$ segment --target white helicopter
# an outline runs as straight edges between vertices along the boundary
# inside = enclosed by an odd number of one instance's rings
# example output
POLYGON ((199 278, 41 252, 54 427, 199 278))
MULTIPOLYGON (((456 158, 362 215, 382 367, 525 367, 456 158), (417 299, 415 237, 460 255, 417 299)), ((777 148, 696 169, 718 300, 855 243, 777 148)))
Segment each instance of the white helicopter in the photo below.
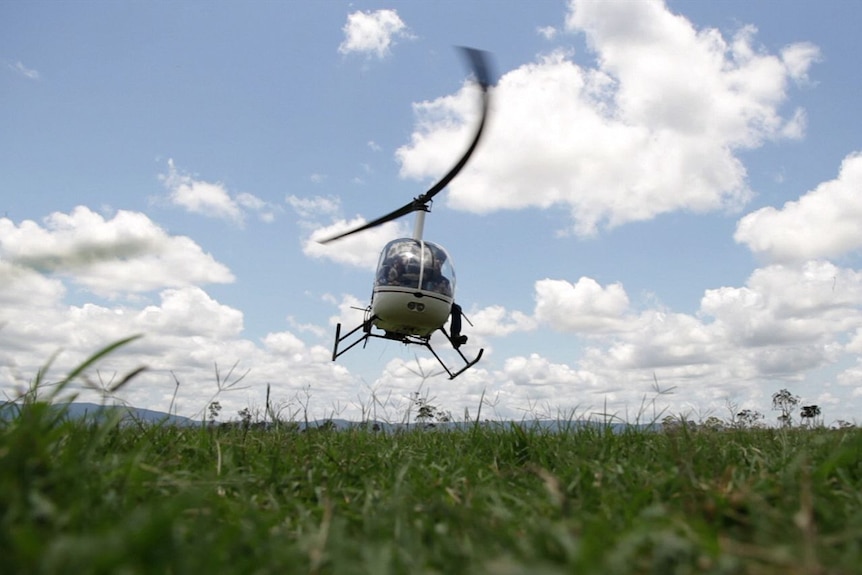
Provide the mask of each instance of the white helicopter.
POLYGON ((386 244, 380 255, 370 305, 364 310, 365 318, 361 324, 342 336, 340 322, 337 326, 332 357, 333 361, 360 343, 366 344, 371 337, 395 340, 403 343, 423 346, 431 352, 452 380, 477 363, 482 357, 483 349, 470 361, 459 348, 468 340, 462 333, 462 308, 454 302, 455 274, 450 256, 442 246, 423 239, 425 216, 429 212, 433 197, 445 188, 465 166, 480 141, 488 113, 491 85, 489 59, 486 52, 470 48, 462 48, 481 91, 481 118, 471 143, 461 158, 445 176, 427 191, 395 211, 348 231, 319 241, 325 244, 416 212, 413 237, 396 239, 386 244), (464 366, 454 371, 447 366, 430 344, 431 334, 440 330, 464 362, 464 366), (352 343, 344 343, 358 332, 362 332, 352 343), (373 332, 373 328, 380 329, 382 333, 373 332), (448 319, 449 331, 444 327, 448 319))

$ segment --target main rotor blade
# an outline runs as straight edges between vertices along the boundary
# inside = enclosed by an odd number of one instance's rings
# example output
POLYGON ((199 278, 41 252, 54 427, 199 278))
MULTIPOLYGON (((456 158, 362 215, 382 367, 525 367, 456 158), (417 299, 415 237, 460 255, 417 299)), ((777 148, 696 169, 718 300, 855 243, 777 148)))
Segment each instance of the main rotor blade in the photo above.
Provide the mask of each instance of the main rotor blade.
POLYGON ((461 49, 482 91, 481 97, 482 105, 481 117, 471 144, 461 158, 445 176, 424 193, 403 206, 387 214, 356 228, 322 240, 318 240, 322 245, 342 238, 383 224, 419 210, 427 211, 429 202, 451 182, 467 163, 475 150, 482 136, 488 113, 490 99, 488 90, 491 84, 490 61, 488 52, 471 48, 463 47, 461 49))
POLYGON ((366 223, 356 228, 344 232, 318 241, 321 244, 326 244, 344 237, 364 231, 378 226, 390 221, 395 220, 419 209, 425 209, 423 204, 416 205, 412 202, 388 214, 366 223))
POLYGON ((462 157, 444 177, 422 195, 414 201, 428 202, 448 185, 463 168, 467 163, 475 150, 482 136, 487 117, 489 105, 490 69, 489 55, 487 52, 471 48, 463 47, 461 49, 468 61, 482 91, 482 111, 481 118, 472 142, 462 157))
POLYGON ((490 60, 490 53, 485 51, 467 47, 460 47, 460 49, 469 62, 469 66, 474 74, 479 85, 485 90, 493 84, 492 74, 490 60))

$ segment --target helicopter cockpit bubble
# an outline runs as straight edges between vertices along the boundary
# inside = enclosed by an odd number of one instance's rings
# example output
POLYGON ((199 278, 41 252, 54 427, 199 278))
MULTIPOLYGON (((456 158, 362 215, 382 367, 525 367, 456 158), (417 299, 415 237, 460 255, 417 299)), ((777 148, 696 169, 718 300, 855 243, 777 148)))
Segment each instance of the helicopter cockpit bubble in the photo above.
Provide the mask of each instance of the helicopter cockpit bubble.
POLYGON ((375 287, 394 286, 431 292, 450 298, 454 297, 455 273, 449 255, 443 247, 430 242, 408 238, 401 238, 388 243, 381 252, 376 275, 375 287))

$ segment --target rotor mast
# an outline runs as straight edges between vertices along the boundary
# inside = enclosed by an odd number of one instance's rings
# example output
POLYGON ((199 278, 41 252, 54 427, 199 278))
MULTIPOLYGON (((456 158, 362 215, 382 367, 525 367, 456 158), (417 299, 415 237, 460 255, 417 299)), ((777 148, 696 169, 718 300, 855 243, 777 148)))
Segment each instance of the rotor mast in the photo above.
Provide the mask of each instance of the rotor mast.
POLYGON ((421 241, 423 236, 424 230, 424 225, 427 209, 417 210, 414 224, 413 239, 421 241))

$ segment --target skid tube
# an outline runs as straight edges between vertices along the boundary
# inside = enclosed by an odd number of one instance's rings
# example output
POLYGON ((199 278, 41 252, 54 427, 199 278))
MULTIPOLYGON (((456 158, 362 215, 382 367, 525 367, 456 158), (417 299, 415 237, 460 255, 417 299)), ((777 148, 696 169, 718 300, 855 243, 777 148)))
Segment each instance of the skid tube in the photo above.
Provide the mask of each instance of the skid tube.
MULTIPOLYGON (((376 316, 372 316, 344 335, 341 335, 341 323, 337 324, 332 356, 333 361, 362 342, 364 347, 370 337, 399 341, 405 344, 419 345, 428 349, 445 371, 451 381, 481 360, 484 349, 479 349, 477 356, 472 360, 468 359, 459 348, 453 344, 453 348, 465 363, 463 367, 453 372, 444 362, 431 345, 428 337, 421 337, 388 333, 384 335, 375 334, 371 332, 372 323, 376 316), (357 339, 345 347, 339 350, 340 344, 360 330, 364 333, 357 339)), ((452 342, 450 335, 441 326, 440 330, 446 337, 447 341, 452 342)))
POLYGON ((332 356, 332 361, 334 361, 343 354, 351 349, 360 343, 364 342, 363 347, 367 342, 369 337, 372 337, 371 328, 372 323, 376 316, 372 316, 364 321, 358 326, 343 336, 341 336, 341 323, 337 324, 332 356), (361 329, 364 331, 363 335, 358 339, 340 351, 338 349, 340 344, 355 333, 361 329))
POLYGON ((464 367, 453 373, 433 349, 427 339, 425 340, 424 344, 439 362, 449 376, 450 380, 454 379, 459 375, 480 361, 484 352, 484 348, 480 348, 476 357, 472 360, 468 360, 466 356, 460 351, 460 346, 456 346, 449 334, 442 326, 438 329, 443 333, 447 340, 451 343, 453 348, 465 363, 464 367))

